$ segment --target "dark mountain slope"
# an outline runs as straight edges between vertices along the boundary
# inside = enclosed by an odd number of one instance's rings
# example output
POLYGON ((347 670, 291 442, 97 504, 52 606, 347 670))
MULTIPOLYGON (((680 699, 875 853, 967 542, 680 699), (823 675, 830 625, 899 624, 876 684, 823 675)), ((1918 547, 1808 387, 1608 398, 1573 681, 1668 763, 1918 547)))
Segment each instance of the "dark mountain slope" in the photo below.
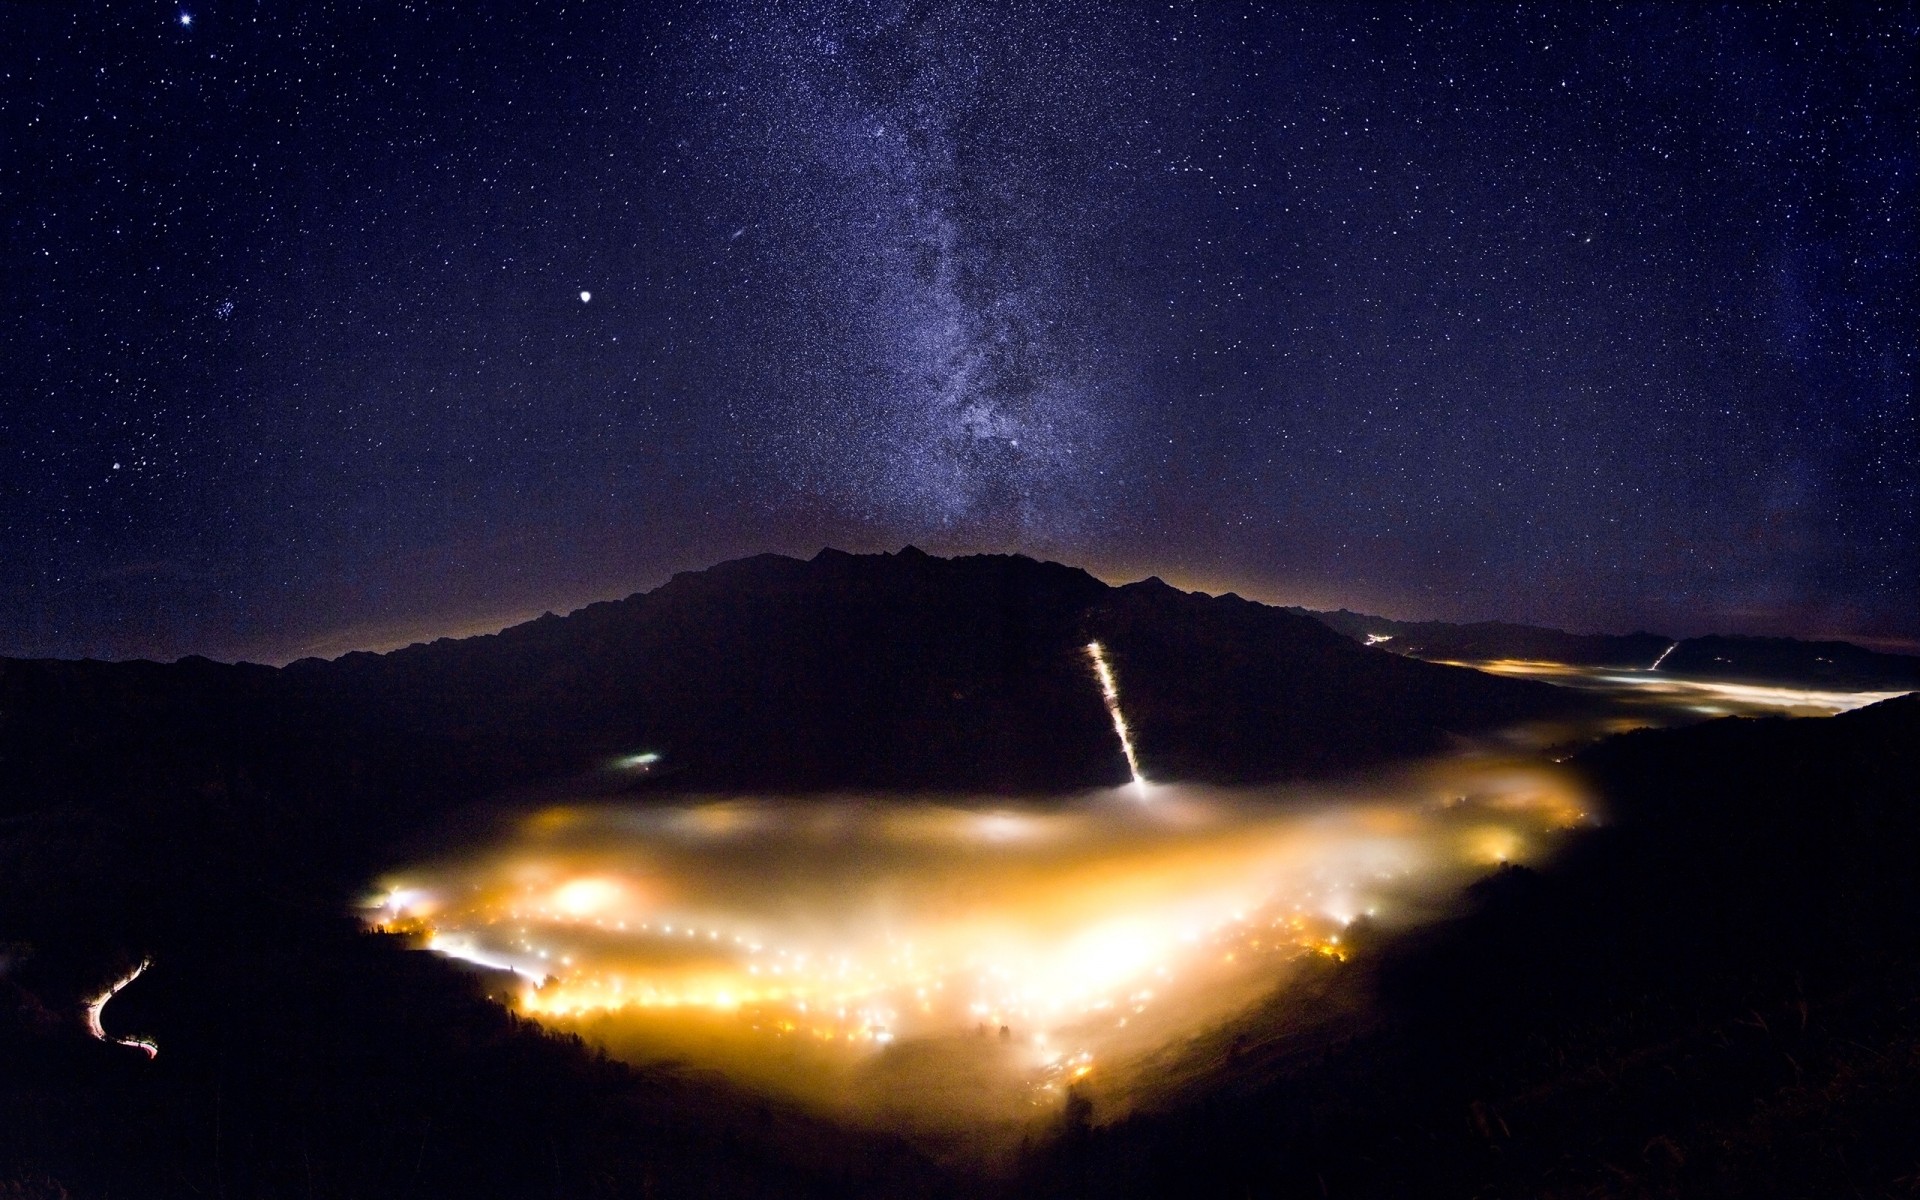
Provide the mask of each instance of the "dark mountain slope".
POLYGON ((806 789, 869 786, 1065 789, 1126 778, 1085 654, 1075 641, 1077 619, 1106 587, 1078 570, 1010 558, 948 562, 913 553, 861 558, 828 552, 809 562, 765 555, 679 576, 658 590, 477 638, 288 668, 307 688, 337 701, 355 697, 413 728, 475 736, 539 737, 574 749, 581 763, 643 749, 662 753, 684 786, 806 789))
POLYGON ((1084 647, 1095 637, 1107 643, 1148 774, 1163 779, 1263 780, 1370 763, 1438 747, 1450 737, 1586 703, 1565 690, 1414 661, 1358 646, 1313 621, 1237 599, 1180 593, 1155 581, 1114 589, 1075 569, 1008 556, 942 560, 915 552, 857 557, 826 551, 808 563, 766 555, 680 576, 654 592, 528 623, 496 635, 274 669, 189 659, 173 664, 0 660, 0 820, 28 821, 33 838, 8 840, 26 887, 18 901, 76 918, 83 909, 159 923, 197 888, 222 889, 249 875, 286 894, 336 896, 376 867, 392 842, 493 793, 603 768, 617 756, 661 752, 657 784, 688 788, 1060 791, 1124 782, 1127 770, 1084 647), (67 871, 68 856, 87 846, 88 870, 67 871))
POLYGON ((1261 779, 1371 762, 1439 747, 1448 736, 1571 709, 1580 702, 1562 691, 1409 661, 1356 646, 1312 621, 1235 598, 1180 593, 1156 581, 1113 589, 1079 570, 1009 555, 940 560, 910 549, 897 555, 854 556, 828 551, 807 562, 766 555, 680 576, 654 592, 519 626, 496 636, 290 666, 286 674, 316 696, 378 710, 389 725, 448 736, 539 740, 589 758, 648 750, 662 753, 683 787, 1058 790, 1122 782, 1127 774, 1085 650, 1092 639, 1106 643, 1148 774, 1164 778, 1261 779))

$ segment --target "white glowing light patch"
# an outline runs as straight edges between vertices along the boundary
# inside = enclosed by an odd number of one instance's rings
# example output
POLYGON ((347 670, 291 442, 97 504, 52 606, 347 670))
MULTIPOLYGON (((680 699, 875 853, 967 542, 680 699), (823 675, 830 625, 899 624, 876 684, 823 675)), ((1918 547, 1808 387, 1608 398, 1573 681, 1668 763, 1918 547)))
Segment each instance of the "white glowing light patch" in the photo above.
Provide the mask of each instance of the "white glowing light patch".
POLYGON ((451 958, 494 970, 509 971, 526 979, 537 985, 544 983, 548 977, 537 958, 531 955, 521 958, 492 951, 481 945, 474 937, 462 934, 435 932, 428 937, 426 944, 427 949, 451 958))
POLYGON ((552 896, 553 908, 572 918, 584 918, 609 910, 623 899, 624 888, 618 881, 595 877, 571 880, 557 888, 552 896))
POLYGON ((1129 728, 1121 709, 1117 684, 1103 645, 1096 640, 1085 647, 1094 665, 1104 700, 1130 770, 1134 787, 1144 800, 1146 793, 1146 781, 1141 771, 1129 728))
POLYGON ((118 1044, 140 1049, 150 1058, 157 1057, 157 1043, 151 1039, 143 1037, 109 1038, 101 1022, 101 1015, 106 1004, 117 994, 141 975, 151 964, 151 959, 144 959, 128 973, 86 1004, 84 1013, 87 1030, 92 1037, 102 1042, 113 1041, 118 1044))
POLYGON ((1664 662, 1680 644, 1676 641, 1667 647, 1653 662, 1648 669, 1650 671, 1657 671, 1664 662))

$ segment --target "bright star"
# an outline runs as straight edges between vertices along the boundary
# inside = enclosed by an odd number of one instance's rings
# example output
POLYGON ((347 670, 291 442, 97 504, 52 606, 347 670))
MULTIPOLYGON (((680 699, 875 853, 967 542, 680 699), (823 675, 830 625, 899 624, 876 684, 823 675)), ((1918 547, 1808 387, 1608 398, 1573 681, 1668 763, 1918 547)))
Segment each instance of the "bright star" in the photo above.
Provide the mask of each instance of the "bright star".
POLYGON ((590 302, 591 298, 591 291, 582 290, 579 294, 579 298, 582 303, 590 302))
POLYGON ((179 13, 178 22, 183 27, 190 27, 193 22, 193 15, 189 12, 183 12, 179 13))

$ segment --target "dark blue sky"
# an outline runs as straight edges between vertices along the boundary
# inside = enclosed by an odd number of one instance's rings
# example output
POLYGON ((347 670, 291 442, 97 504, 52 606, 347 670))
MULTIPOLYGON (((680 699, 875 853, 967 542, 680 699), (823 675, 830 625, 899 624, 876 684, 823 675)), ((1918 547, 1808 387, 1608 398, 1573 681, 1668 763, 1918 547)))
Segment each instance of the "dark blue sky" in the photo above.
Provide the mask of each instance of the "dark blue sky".
POLYGON ((672 571, 764 549, 1008 550, 1284 602, 1597 628, 1920 637, 1920 428, 1916 428, 1916 9, 1643 6, 990 6, 931 4, 364 5, 0 6, 0 316, 0 654, 284 657, 477 629, 654 585, 672 571))

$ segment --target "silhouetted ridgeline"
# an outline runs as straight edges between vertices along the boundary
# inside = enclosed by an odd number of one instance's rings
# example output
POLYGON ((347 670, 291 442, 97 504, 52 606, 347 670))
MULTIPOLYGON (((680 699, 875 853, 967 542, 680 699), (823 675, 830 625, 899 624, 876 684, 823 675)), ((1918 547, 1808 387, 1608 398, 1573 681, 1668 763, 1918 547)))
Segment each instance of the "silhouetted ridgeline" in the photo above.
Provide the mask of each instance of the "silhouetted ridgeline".
POLYGON ((1701 678, 1756 681, 1863 690, 1920 689, 1920 657, 1875 652, 1847 642, 1718 635, 1681 639, 1644 631, 1625 635, 1575 634, 1551 628, 1500 622, 1454 623, 1434 621, 1409 622, 1344 610, 1321 612, 1295 607, 1285 611, 1317 619, 1351 638, 1364 641, 1372 637, 1381 648, 1422 658, 1461 661, 1536 659, 1583 666, 1644 670, 1658 659, 1664 672, 1701 678))
POLYGON ((453 738, 535 738, 583 757, 658 750, 685 787, 802 789, 847 787, 1034 792, 1117 784, 1128 776, 1084 649, 1095 638, 1107 644, 1147 771, 1167 778, 1268 779, 1437 749, 1452 735, 1567 710, 1579 702, 1562 691, 1421 664, 1357 647, 1315 622, 1236 598, 1181 593, 1155 580, 1113 588, 1074 568, 1007 555, 941 560, 910 549, 895 555, 854 556, 826 550, 808 563, 769 554, 679 576, 656 591, 525 624, 491 636, 291 665, 285 674, 309 695, 382 713, 387 724, 453 738))
POLYGON ((194 831, 245 832, 240 855, 220 871, 259 872, 288 887, 284 866, 262 867, 285 849, 297 871, 340 867, 356 878, 395 833, 503 789, 599 768, 617 756, 654 750, 673 786, 690 788, 981 790, 1032 793, 1123 783, 1127 771, 1084 650, 1089 639, 1107 643, 1147 770, 1164 778, 1263 780, 1435 750, 1453 736, 1586 704, 1565 690, 1419 662, 1359 647, 1315 622, 1235 598, 1181 593, 1154 580, 1115 589, 1076 569, 1013 556, 937 559, 910 549, 897 555, 853 556, 826 550, 810 562, 765 555, 679 576, 653 592, 519 625, 500 634, 273 668, 189 658, 173 664, 0 660, 0 815, 68 810, 97 837, 140 857, 195 843, 194 831))
POLYGON ((1825 719, 1726 719, 1686 729, 1635 733, 1604 742, 1575 759, 1603 796, 1611 821, 1546 870, 1508 868, 1476 886, 1467 916, 1407 937, 1374 944, 1277 999, 1236 1034, 1198 1041, 1183 1072, 1199 1078, 1169 1110, 1075 1132, 1049 1151, 1032 1184, 1031 1195, 1388 1197, 1775 1196, 1908 1196, 1920 1171, 1920 803, 1920 695, 1825 719))

